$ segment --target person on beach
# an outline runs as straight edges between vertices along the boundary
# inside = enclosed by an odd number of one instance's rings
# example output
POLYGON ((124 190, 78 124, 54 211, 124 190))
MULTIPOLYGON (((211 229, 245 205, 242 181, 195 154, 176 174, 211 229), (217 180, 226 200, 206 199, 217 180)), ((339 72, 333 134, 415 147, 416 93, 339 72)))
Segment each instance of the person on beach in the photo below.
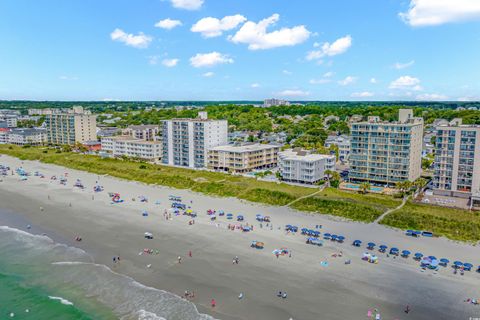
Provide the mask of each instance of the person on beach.
POLYGON ((179 255, 177 259, 179 264, 181 264, 181 261, 182 259, 179 255))
POLYGON ((404 310, 404 311, 407 315, 410 311, 410 306, 407 304, 404 310))
POLYGON ((117 261, 116 256, 114 256, 113 259, 113 263, 116 263, 117 261))
POLYGON ((211 302, 211 307, 214 308, 215 308, 216 304, 216 303, 215 299, 212 299, 211 302))
POLYGON ((191 256, 192 258, 192 251, 190 250, 188 254, 190 258, 191 256))

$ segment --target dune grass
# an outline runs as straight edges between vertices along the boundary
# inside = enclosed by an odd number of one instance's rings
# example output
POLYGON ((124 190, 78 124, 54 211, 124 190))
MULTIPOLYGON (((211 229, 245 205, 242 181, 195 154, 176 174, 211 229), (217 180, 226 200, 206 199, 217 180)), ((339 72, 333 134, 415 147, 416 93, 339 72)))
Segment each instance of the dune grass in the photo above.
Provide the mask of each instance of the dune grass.
POLYGON ((408 202, 404 207, 385 216, 380 222, 382 224, 403 229, 424 230, 430 231, 439 236, 444 236, 453 240, 468 241, 480 241, 480 212, 451 208, 408 202))

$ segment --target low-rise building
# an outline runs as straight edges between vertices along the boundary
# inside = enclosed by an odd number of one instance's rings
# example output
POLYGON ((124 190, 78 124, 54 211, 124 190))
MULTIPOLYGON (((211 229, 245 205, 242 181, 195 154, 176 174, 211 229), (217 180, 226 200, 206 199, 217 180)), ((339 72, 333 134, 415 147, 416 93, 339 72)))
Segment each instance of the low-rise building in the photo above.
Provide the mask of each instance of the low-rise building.
POLYGON ((338 156, 340 161, 348 161, 348 160, 350 153, 350 147, 351 143, 350 138, 349 136, 343 135, 338 136, 334 135, 336 136, 328 136, 325 142, 325 148, 329 148, 333 145, 337 146, 338 148, 338 156))
POLYGON ((8 141, 8 132, 11 130, 7 128, 4 128, 0 127, 0 144, 6 144, 8 141))
POLYGON ((236 173, 246 173, 254 170, 271 168, 276 166, 278 161, 277 156, 279 151, 279 147, 275 145, 261 144, 249 144, 240 146, 230 145, 225 145, 211 148, 208 153, 208 169, 226 171, 236 173))
POLYGON ((45 144, 47 138, 47 134, 45 129, 33 128, 15 128, 7 132, 7 139, 6 143, 10 144, 19 145, 31 145, 36 146, 45 144))
POLYGON ((277 99, 274 98, 270 99, 265 99, 264 102, 263 106, 265 107, 278 106, 290 106, 290 102, 285 100, 277 99))
POLYGON ((159 133, 161 128, 157 125, 131 125, 125 129, 123 133, 126 135, 129 135, 135 138, 144 140, 149 141, 156 141, 160 140, 159 133))
POLYGON ((123 156, 130 157, 135 157, 152 161, 156 161, 161 159, 162 151, 162 146, 161 142, 153 141, 147 141, 139 139, 134 138, 130 136, 115 136, 111 137, 105 137, 101 139, 101 150, 108 152, 117 157, 123 156))
POLYGON ((18 116, 14 115, 4 115, 0 116, 0 122, 2 122, 2 127, 12 128, 16 128, 18 123, 18 116))
POLYGON ((310 184, 314 184, 325 178, 325 171, 329 170, 334 172, 335 168, 336 157, 332 155, 313 154, 300 149, 289 149, 278 153, 279 165, 279 172, 282 178, 282 180, 290 182, 310 184))

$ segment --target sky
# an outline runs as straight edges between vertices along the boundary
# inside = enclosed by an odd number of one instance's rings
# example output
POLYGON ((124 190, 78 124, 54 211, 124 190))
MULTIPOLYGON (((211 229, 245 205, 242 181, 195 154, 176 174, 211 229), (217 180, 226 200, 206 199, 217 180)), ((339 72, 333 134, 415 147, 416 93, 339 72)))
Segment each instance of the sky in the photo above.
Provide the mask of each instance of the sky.
POLYGON ((424 100, 473 101, 480 100, 480 0, 208 0, 0 0, 0 100, 261 100, 272 97, 290 100, 424 100))

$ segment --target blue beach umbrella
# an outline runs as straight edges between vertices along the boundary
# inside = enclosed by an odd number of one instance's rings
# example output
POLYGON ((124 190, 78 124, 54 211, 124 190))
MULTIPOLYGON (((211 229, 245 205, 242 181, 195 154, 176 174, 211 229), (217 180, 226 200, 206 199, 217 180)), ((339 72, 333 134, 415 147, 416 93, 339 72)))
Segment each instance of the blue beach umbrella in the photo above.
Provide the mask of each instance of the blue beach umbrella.
POLYGON ((406 256, 405 257, 410 255, 412 253, 408 250, 403 250, 402 252, 402 256, 406 256))
POLYGON ((454 261, 453 263, 454 267, 458 268, 464 265, 463 264, 463 263, 459 261, 454 261))
POLYGON ((465 272, 466 271, 471 271, 471 270, 473 266, 472 264, 467 262, 468 263, 465 263, 463 264, 465 272))
POLYGON ((376 244, 372 242, 369 242, 367 245, 368 248, 372 248, 376 246, 376 244))
POLYGON ((440 264, 444 266, 445 266, 450 262, 449 260, 445 258, 441 258, 440 260, 440 264))

